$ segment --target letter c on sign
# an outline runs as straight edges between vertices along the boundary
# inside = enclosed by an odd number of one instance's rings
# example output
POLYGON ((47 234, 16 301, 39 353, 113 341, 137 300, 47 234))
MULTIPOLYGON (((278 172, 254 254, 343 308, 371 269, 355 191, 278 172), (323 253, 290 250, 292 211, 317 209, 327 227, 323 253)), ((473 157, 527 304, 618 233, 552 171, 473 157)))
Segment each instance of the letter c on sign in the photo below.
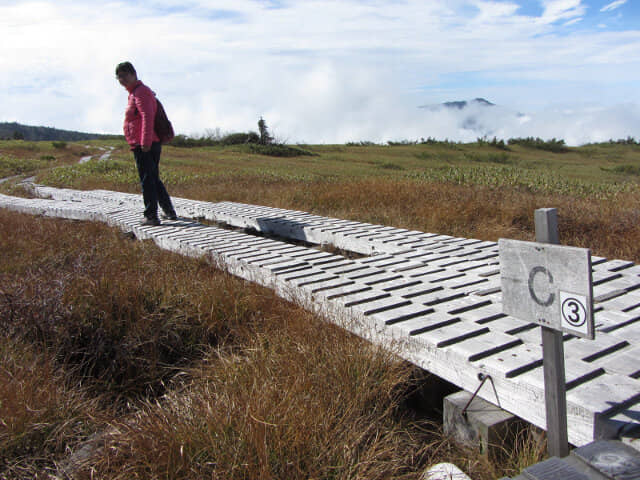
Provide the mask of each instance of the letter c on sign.
POLYGON ((534 288, 534 284, 535 276, 539 273, 546 274, 549 283, 553 285, 553 277, 549 271, 545 267, 539 266, 535 266, 531 271, 529 276, 528 285, 529 291, 532 298, 536 303, 544 307, 547 307, 553 304, 555 297, 555 293, 550 293, 546 300, 541 300, 536 294, 534 288))

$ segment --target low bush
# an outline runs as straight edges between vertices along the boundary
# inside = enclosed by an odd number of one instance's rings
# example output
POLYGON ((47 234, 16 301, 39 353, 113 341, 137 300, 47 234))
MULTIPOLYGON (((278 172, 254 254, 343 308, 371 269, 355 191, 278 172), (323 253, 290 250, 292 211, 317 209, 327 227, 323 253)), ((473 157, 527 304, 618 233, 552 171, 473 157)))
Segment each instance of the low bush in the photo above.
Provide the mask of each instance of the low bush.
POLYGON ((221 145, 230 145, 253 144, 258 144, 260 141, 260 137, 257 133, 253 132, 246 133, 232 133, 225 136, 221 139, 221 145))
POLYGON ((639 176, 640 174, 640 166, 632 164, 621 165, 615 166, 611 168, 603 168, 603 170, 622 174, 626 175, 630 175, 639 176))
POLYGON ((43 162, 49 162, 49 159, 18 158, 5 156, 0 155, 0 178, 2 178, 14 175, 22 175, 35 173, 39 169, 43 167, 43 162))
POLYGON ((486 153, 479 153, 474 152, 470 153, 465 153, 463 157, 474 162, 487 163, 508 164, 512 163, 510 156, 506 152, 486 153))
POLYGON ((389 170, 405 170, 403 169, 405 168, 400 165, 390 162, 385 162, 377 164, 377 167, 382 169, 389 170))
POLYGON ((260 136, 254 132, 249 132, 247 133, 231 133, 224 136, 217 135, 205 135, 198 137, 196 136, 192 137, 184 135, 178 135, 171 141, 171 145, 175 147, 185 147, 187 148, 202 147, 240 145, 249 143, 252 144, 256 144, 260 142, 260 136))
POLYGON ((560 139, 543 140, 542 138, 527 137, 525 138, 511 138, 507 141, 509 145, 520 145, 529 148, 539 149, 556 153, 564 153, 569 151, 569 149, 565 144, 564 140, 560 139))
POLYGON ((297 147, 280 144, 258 144, 250 143, 248 146, 249 152, 257 154, 278 157, 285 157, 308 156, 315 156, 315 154, 307 150, 297 147))

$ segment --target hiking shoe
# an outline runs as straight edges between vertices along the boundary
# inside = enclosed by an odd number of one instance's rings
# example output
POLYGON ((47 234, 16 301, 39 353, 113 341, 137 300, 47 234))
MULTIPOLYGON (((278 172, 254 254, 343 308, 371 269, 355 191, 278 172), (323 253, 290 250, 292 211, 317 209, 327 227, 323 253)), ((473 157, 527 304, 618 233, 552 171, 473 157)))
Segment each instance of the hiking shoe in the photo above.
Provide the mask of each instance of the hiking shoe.
POLYGON ((177 220, 177 216, 175 212, 170 212, 172 213, 163 213, 161 216, 162 219, 167 220, 177 220))
POLYGON ((145 218, 141 223, 142 226, 157 226, 161 225, 160 220, 157 218, 145 218))

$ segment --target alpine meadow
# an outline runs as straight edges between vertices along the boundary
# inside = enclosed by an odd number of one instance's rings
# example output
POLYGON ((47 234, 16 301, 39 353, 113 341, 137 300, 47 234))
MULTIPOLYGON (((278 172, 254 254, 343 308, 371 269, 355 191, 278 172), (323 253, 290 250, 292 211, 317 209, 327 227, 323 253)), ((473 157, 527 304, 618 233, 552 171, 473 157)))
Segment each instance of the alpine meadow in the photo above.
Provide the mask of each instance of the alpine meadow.
MULTIPOLYGON (((102 224, 33 216, 0 209, 0 479, 38 478, 303 479, 419 479, 426 468, 441 461, 454 462, 475 480, 515 476, 525 467, 545 458, 544 439, 532 428, 523 428, 512 448, 494 457, 456 445, 441 429, 441 405, 429 405, 430 392, 440 388, 438 381, 382 348, 372 345, 264 288, 232 276, 205 261, 173 254, 102 224)), ((560 244, 590 248, 593 255, 640 262, 640 144, 632 138, 569 148, 560 140, 518 139, 460 143, 427 139, 379 144, 368 142, 334 145, 291 145, 201 141, 181 137, 163 147, 161 176, 172 196, 214 202, 229 201, 303 211, 324 216, 482 240, 535 239, 533 211, 545 207, 558 208, 560 244)), ((103 189, 139 194, 139 182, 130 151, 120 138, 81 141, 0 140, 0 194, 30 196, 21 181, 28 177, 43 185, 84 190, 103 189)))

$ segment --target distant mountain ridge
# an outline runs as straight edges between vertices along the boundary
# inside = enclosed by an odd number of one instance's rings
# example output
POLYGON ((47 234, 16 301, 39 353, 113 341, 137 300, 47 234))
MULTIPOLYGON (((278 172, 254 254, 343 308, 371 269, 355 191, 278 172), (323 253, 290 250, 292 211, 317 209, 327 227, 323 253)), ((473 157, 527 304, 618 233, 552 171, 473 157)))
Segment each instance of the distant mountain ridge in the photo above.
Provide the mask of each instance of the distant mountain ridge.
POLYGON ((470 101, 458 101, 444 102, 442 105, 448 108, 455 108, 460 110, 466 107, 470 104, 475 104, 480 106, 484 106, 488 107, 495 106, 493 103, 483 98, 478 97, 470 101))
POLYGON ((102 139, 108 139, 121 138, 123 136, 88 133, 58 129, 50 127, 25 125, 15 122, 0 122, 0 139, 21 139, 31 141, 76 141, 102 139))
POLYGON ((425 111, 425 116, 430 116, 435 120, 441 117, 451 125, 455 125, 465 135, 473 135, 479 138, 504 135, 501 131, 503 125, 519 125, 526 121, 526 116, 507 107, 495 104, 484 98, 479 97, 469 100, 449 101, 437 104, 427 104, 417 107, 425 111))
POLYGON ((474 106, 483 107, 493 107, 497 105, 483 98, 479 97, 472 100, 466 100, 450 101, 444 102, 440 104, 429 104, 421 105, 417 108, 432 110, 438 110, 443 108, 450 109, 462 110, 468 107, 474 106))

